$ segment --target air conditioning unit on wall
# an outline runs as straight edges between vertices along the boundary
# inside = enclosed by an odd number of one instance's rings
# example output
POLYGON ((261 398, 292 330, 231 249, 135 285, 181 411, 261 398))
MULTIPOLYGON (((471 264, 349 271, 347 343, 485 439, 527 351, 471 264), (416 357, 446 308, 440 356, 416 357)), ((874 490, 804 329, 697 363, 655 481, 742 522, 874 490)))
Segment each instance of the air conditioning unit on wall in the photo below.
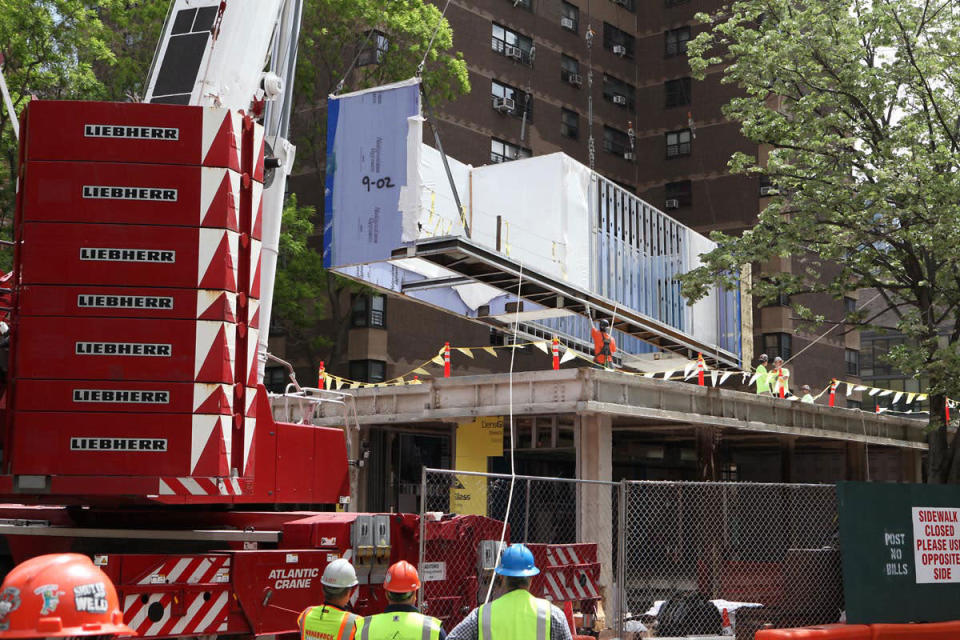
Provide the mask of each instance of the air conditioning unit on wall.
POLYGON ((493 108, 501 112, 512 112, 515 108, 515 102, 512 98, 507 98, 495 97, 493 100, 493 108))
POLYGON ((561 17, 560 22, 560 26, 565 29, 571 30, 575 30, 575 22, 572 18, 566 17, 561 17))
POLYGON ((679 209, 679 199, 667 199, 665 203, 665 208, 669 210, 672 209, 679 209))

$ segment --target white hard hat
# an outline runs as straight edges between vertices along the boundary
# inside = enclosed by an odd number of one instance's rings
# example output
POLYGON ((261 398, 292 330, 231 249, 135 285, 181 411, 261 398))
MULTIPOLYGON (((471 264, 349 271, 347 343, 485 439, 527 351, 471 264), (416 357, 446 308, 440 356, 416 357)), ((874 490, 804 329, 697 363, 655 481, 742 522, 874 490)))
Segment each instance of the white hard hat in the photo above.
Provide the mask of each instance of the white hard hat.
POLYGON ((321 578, 321 582, 323 585, 335 588, 348 588, 358 585, 358 579, 354 567, 349 561, 343 558, 338 558, 327 565, 321 578))

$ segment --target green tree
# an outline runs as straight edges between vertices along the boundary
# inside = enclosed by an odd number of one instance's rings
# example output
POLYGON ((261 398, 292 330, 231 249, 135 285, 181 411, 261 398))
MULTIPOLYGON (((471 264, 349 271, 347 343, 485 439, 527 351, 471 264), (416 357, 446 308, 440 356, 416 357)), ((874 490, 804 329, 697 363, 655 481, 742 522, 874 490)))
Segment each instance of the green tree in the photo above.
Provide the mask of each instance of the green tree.
MULTIPOLYGON (((718 72, 741 92, 725 106, 725 116, 741 123, 743 136, 770 151, 766 163, 740 152, 729 161, 732 172, 767 176, 780 193, 760 215, 756 226, 739 237, 714 234, 720 246, 705 256, 705 265, 683 278, 684 292, 696 299, 704 294, 707 282, 728 283, 741 265, 789 255, 804 266, 794 274, 776 274, 759 280, 754 292, 763 300, 780 293, 827 293, 837 298, 861 288, 874 288, 883 304, 879 312, 895 317, 895 328, 909 337, 909 344, 890 353, 889 361, 910 376, 929 375, 930 407, 928 478, 931 482, 960 482, 958 439, 949 440, 944 418, 946 396, 960 397, 960 251, 960 156, 958 152, 960 113, 956 52, 960 50, 960 24, 956 4, 946 0, 736 0, 714 16, 698 16, 711 27, 689 43, 690 64, 696 77, 718 72)), ((858 310, 844 319, 861 327, 877 326, 877 315, 858 310)), ((823 320, 799 305, 797 310, 813 321, 823 320)))
POLYGON ((95 70, 103 85, 100 99, 114 101, 138 101, 142 100, 149 70, 160 39, 166 17, 171 5, 171 0, 122 0, 101 8, 101 20, 107 28, 106 42, 114 56, 110 63, 96 65, 95 70))
MULTIPOLYGON (((322 185, 326 162, 326 99, 343 82, 341 91, 351 91, 409 78, 415 74, 436 28, 436 34, 421 77, 433 103, 469 92, 468 74, 462 54, 453 52, 453 32, 437 8, 425 0, 307 0, 304 4, 298 56, 291 138, 297 146, 297 172, 309 176, 308 180, 322 185)), ((301 331, 287 335, 288 349, 311 355, 323 346, 323 357, 310 356, 311 362, 322 359, 332 368, 341 363, 349 325, 350 306, 343 303, 344 291, 358 289, 350 281, 319 268, 321 258, 310 256, 309 260, 318 267, 301 273, 315 292, 325 288, 326 295, 313 298, 314 302, 323 300, 324 309, 318 309, 316 319, 326 318, 335 329, 328 341, 319 340, 301 331)), ((298 309, 293 304, 283 311, 278 308, 274 315, 284 327, 290 326, 298 309)), ((276 295, 288 298, 287 283, 278 277, 276 295)), ((314 218, 318 233, 322 233, 319 216, 314 218)))
MULTIPOLYGON (((100 11, 113 9, 118 3, 114 0, 0 0, 0 52, 3 56, 2 71, 9 89, 14 108, 18 115, 31 98, 62 99, 98 98, 103 95, 104 86, 94 71, 94 65, 110 65, 117 59, 108 44, 111 35, 99 18, 100 11)), ((17 144, 11 123, 11 116, 4 106, 0 115, 0 153, 3 159, 0 163, 0 232, 9 237, 14 203, 14 194, 17 175, 17 144)))

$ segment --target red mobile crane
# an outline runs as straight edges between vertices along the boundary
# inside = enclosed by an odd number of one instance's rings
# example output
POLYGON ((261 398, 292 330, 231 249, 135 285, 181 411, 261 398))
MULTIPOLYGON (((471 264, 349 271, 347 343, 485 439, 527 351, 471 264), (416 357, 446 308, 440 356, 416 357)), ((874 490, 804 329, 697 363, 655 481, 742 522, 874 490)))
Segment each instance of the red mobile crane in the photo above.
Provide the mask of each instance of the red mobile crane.
MULTIPOLYGON (((73 551, 90 554, 118 586, 126 622, 145 637, 263 635, 295 631, 296 613, 317 601, 322 568, 337 556, 353 560, 362 584, 355 607, 360 614, 383 610, 382 582, 388 565, 399 560, 418 562, 421 524, 417 515, 344 513, 350 497, 350 467, 345 430, 274 421, 261 379, 284 186, 295 153, 286 136, 300 9, 299 0, 174 0, 143 104, 32 101, 22 115, 13 271, 5 277, 10 351, 2 408, 0 499, 1 562, 7 567, 42 553, 73 551)), ((478 555, 482 541, 499 538, 500 522, 469 515, 425 524, 427 545, 450 558, 478 555)), ((476 604, 483 561, 428 585, 435 615, 452 624, 476 604)), ((335 398, 318 390, 314 401, 335 398)))

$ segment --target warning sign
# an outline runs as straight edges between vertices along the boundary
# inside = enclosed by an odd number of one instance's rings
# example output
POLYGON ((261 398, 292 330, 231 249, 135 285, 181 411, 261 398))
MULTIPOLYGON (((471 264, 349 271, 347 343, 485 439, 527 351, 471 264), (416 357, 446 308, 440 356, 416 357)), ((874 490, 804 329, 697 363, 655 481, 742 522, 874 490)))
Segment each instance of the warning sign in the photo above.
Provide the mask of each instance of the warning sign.
POLYGON ((912 507, 912 519, 914 538, 914 557, 917 583, 960 583, 960 509, 944 507, 912 507))

